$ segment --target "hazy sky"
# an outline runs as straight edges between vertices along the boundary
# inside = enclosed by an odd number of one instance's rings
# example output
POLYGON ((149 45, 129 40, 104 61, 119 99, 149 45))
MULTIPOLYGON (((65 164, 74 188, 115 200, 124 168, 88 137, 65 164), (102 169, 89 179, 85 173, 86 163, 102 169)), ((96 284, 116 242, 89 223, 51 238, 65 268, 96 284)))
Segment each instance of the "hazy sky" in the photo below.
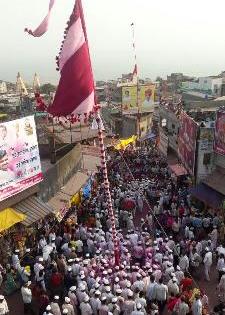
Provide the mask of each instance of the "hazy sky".
MULTIPOLYGON (((225 0, 220 0, 83 0, 83 1, 95 80, 117 78, 123 73, 127 73, 133 70, 132 38, 130 24, 133 20, 136 25, 136 35, 138 62, 141 76, 154 79, 157 75, 164 76, 172 72, 180 72, 198 76, 203 75, 216 74, 225 69, 225 0)), ((34 72, 38 73, 42 82, 48 81, 56 83, 58 79, 55 69, 55 58, 61 43, 65 26, 74 4, 74 0, 57 0, 52 16, 49 32, 42 38, 31 38, 23 32, 25 26, 33 28, 37 26, 46 13, 49 0, 0 0, 0 19, 1 23, 0 48, 0 79, 15 81, 16 73, 20 71, 24 79, 29 82, 33 76, 34 72)))

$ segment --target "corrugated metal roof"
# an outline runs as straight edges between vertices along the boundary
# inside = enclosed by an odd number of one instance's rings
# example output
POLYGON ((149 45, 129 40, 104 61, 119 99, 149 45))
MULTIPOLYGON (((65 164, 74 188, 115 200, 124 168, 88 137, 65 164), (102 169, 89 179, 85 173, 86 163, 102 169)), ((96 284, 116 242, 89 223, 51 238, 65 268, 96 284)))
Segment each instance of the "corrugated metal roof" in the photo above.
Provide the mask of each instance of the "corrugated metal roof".
POLYGON ((87 181, 89 177, 87 174, 81 172, 77 172, 67 183, 66 185, 62 187, 60 191, 52 198, 48 201, 49 205, 54 208, 55 213, 62 209, 65 205, 69 203, 72 196, 76 194, 84 185, 87 181))
POLYGON ((14 209, 22 213, 27 215, 27 217, 22 223, 27 226, 29 226, 35 222, 41 219, 42 219, 48 215, 53 212, 53 208, 49 205, 38 198, 33 196, 29 197, 24 200, 13 206, 14 209))

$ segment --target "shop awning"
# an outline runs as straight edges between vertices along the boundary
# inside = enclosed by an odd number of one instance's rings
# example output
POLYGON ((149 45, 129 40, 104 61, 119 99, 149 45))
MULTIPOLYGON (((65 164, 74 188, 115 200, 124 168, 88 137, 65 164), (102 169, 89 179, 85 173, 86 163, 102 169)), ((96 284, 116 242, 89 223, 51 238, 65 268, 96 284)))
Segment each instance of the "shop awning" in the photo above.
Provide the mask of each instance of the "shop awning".
POLYGON ((53 212, 53 208, 46 203, 45 203, 37 197, 32 196, 30 197, 25 199, 17 204, 13 206, 14 209, 26 215, 26 219, 23 222, 24 225, 29 226, 35 222, 41 219, 42 219, 48 215, 53 212))
POLYGON ((202 181, 208 186, 209 186, 218 192, 224 195, 225 195, 225 173, 224 169, 217 167, 212 173, 212 174, 202 181))
POLYGON ((81 172, 77 172, 67 183, 66 185, 62 187, 60 191, 52 198, 48 201, 48 204, 53 208, 55 213, 59 211, 63 208, 67 206, 68 207, 70 203, 71 197, 75 195, 84 185, 87 181, 89 177, 87 174, 81 172))
POLYGON ((9 208, 2 210, 0 213, 0 232, 1 232, 8 229, 17 223, 24 221, 26 219, 26 215, 23 214, 18 212, 11 208, 9 208))
POLYGON ((170 168, 173 173, 177 176, 187 175, 187 172, 185 168, 180 164, 175 164, 173 165, 169 165, 170 168))
POLYGON ((190 190, 190 194, 206 204, 207 205, 215 209, 220 208, 225 198, 225 196, 221 194, 215 190, 208 186, 203 183, 202 183, 193 188, 190 190))

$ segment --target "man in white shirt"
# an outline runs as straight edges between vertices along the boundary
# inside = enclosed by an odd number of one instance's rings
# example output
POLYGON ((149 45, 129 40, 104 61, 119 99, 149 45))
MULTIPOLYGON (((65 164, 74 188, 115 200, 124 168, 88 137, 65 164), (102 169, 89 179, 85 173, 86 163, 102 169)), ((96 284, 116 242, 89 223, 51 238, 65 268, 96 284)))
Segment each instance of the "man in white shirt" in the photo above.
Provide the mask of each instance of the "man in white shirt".
POLYGON ((168 289, 167 285, 163 284, 163 278, 159 279, 159 283, 157 285, 156 283, 155 292, 155 298, 158 303, 159 307, 159 312, 162 313, 164 308, 165 307, 168 295, 168 289))
POLYGON ((89 298, 87 295, 84 299, 84 300, 80 305, 81 315, 92 315, 93 313, 92 307, 91 307, 89 298))
POLYGON ((187 255, 186 253, 182 256, 181 257, 179 262, 179 266, 183 272, 188 271, 189 267, 189 260, 187 255))
POLYGON ((196 295, 195 299, 192 305, 192 314, 195 315, 202 315, 202 303, 200 299, 200 296, 198 295, 196 295))
POLYGON ((189 307, 185 300, 185 297, 183 296, 181 296, 181 302, 175 305, 175 307, 174 311, 178 312, 177 313, 177 315, 185 315, 189 313, 190 312, 189 307))
POLYGON ((155 300, 155 290, 156 284, 155 279, 153 275, 151 275, 150 278, 150 283, 147 288, 146 292, 146 296, 148 304, 150 304, 154 301, 152 300, 155 300))
POLYGON ((9 309, 6 301, 3 295, 0 295, 0 315, 5 315, 9 314, 9 309))
POLYGON ((35 314, 34 309, 33 311, 32 300, 32 292, 30 288, 31 283, 29 280, 28 282, 24 284, 21 288, 21 292, 24 305, 24 314, 31 313, 31 314, 35 314))
POLYGON ((209 276, 210 270, 212 263, 212 252, 210 252, 208 247, 207 246, 205 250, 206 252, 203 262, 204 262, 205 276, 207 281, 210 281, 210 277, 209 276))
POLYGON ((222 254, 220 254, 217 262, 217 267, 216 267, 218 271, 219 275, 219 282, 221 278, 223 273, 223 269, 225 268, 225 264, 224 255, 222 254))

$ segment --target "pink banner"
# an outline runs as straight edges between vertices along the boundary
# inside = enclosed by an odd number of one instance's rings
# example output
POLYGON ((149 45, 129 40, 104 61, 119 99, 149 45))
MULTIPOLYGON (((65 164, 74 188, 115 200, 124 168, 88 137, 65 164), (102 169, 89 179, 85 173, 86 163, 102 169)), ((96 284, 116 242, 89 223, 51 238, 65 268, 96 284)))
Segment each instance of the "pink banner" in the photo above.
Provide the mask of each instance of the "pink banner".
POLYGON ((24 118, 0 124, 0 201, 10 197, 40 182, 43 178, 42 173, 37 139, 35 122, 33 116, 29 116, 24 118))
POLYGON ((184 112, 182 112, 180 119, 180 127, 178 139, 178 154, 181 161, 184 166, 188 172, 192 175, 194 175, 195 167, 195 161, 196 143, 198 127, 197 123, 189 116, 184 112))
POLYGON ((216 152, 222 155, 225 155, 225 111, 218 111, 217 114, 216 124, 215 129, 215 133, 214 148, 216 152))

